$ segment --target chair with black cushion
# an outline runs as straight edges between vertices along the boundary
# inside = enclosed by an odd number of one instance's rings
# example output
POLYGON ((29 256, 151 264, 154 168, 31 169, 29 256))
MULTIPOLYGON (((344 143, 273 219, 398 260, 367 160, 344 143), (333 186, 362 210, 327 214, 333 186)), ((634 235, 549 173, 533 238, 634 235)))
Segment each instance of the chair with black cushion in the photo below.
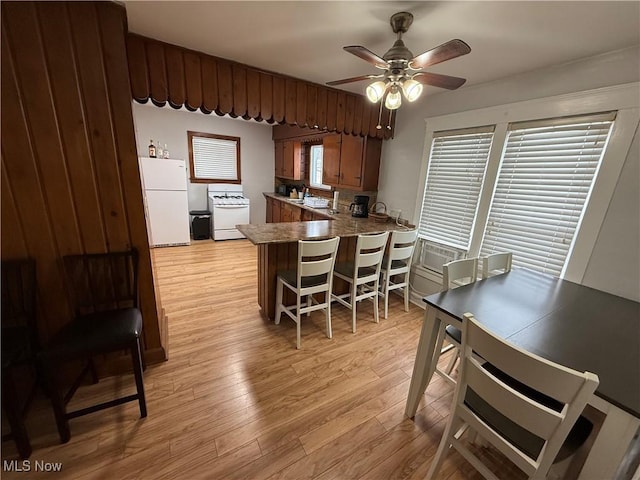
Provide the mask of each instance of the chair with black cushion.
MULTIPOLYGON (((478 258, 470 258, 453 261, 443 265, 443 283, 442 292, 463 285, 476 282, 478 274, 478 258)), ((443 323, 441 326, 437 344, 441 345, 446 338, 448 345, 441 350, 441 354, 445 353, 451 349, 455 350, 446 368, 443 370, 436 366, 435 372, 450 384, 455 385, 455 380, 451 377, 451 373, 459 356, 459 350, 461 339, 461 331, 457 328, 451 325, 447 325, 443 323)))
POLYGON ((340 238, 336 237, 330 239, 314 241, 298 240, 298 261, 296 270, 277 271, 276 304, 275 323, 279 324, 283 312, 296 323, 297 330, 296 339, 296 348, 300 350, 301 340, 301 318, 303 314, 309 315, 312 311, 321 310, 325 312, 326 332, 327 338, 332 338, 331 313, 331 294, 334 266, 340 238), (285 305, 284 287, 296 294, 296 305, 285 305))
POLYGON ((147 413, 143 381, 142 332, 142 317, 138 305, 138 255, 136 249, 125 252, 65 256, 63 260, 67 288, 75 314, 72 321, 55 334, 39 356, 53 407, 60 437, 63 443, 70 439, 69 420, 73 418, 132 401, 138 401, 141 417, 146 417, 147 413), (93 359, 96 355, 125 350, 130 350, 137 393, 68 413, 66 406, 79 387, 85 375, 91 373, 94 383, 98 381, 93 359), (61 363, 73 360, 86 360, 86 366, 66 394, 62 396, 57 386, 55 371, 61 363))
POLYGON ((486 478, 497 480, 497 476, 471 451, 462 439, 465 434, 476 435, 493 446, 512 462, 531 479, 546 479, 552 464, 572 456, 590 435, 593 425, 581 414, 599 383, 598 377, 594 373, 576 371, 534 355, 496 336, 476 321, 472 314, 466 313, 463 318, 460 373, 448 422, 438 449, 427 476, 428 480, 435 478, 450 447, 454 448, 486 478))
MULTIPOLYGON (((31 259, 1 261, 1 317, 2 327, 1 331, 2 343, 2 407, 12 432, 2 436, 2 440, 14 439, 19 455, 25 459, 29 457, 32 451, 28 434, 24 422, 24 416, 38 386, 39 375, 35 368, 37 352, 39 348, 37 329, 36 302, 36 282, 35 261, 31 259), (25 367, 33 370, 33 382, 25 400, 21 397, 15 377, 16 370, 25 367)), ((25 372, 17 372, 23 376, 25 372)))
POLYGON ((343 294, 332 294, 332 299, 352 310, 352 332, 356 334, 356 313, 357 303, 365 299, 371 300, 373 304, 374 322, 379 323, 378 301, 379 297, 379 284, 381 268, 384 252, 389 235, 389 231, 378 234, 362 234, 357 237, 355 256, 353 261, 342 262, 336 263, 334 275, 348 283, 350 292, 343 294))
POLYGON ((388 300, 390 291, 399 289, 403 289, 405 311, 409 312, 409 275, 411 267, 411 262, 417 238, 417 229, 403 231, 397 230, 392 232, 388 248, 381 267, 382 278, 380 295, 384 296, 384 318, 388 318, 388 300))

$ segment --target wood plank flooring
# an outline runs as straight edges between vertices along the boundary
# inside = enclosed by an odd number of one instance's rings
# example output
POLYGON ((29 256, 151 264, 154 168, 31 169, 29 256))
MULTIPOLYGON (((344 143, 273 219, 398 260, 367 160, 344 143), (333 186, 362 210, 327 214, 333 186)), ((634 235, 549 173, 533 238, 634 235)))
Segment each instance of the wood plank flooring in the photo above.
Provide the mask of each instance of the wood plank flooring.
MULTIPOLYGON (((60 446, 51 412, 45 399, 39 399, 27 417, 34 450, 30 472, 3 472, 2 478, 131 479, 416 479, 425 477, 438 444, 448 415, 453 389, 436 376, 427 390, 414 420, 403 415, 424 310, 413 304, 406 314, 400 296, 391 295, 389 318, 375 325, 370 301, 358 305, 358 333, 350 333, 350 311, 338 304, 333 307, 333 339, 326 339, 323 312, 315 312, 302 323, 302 350, 295 350, 295 324, 284 316, 279 326, 263 320, 257 309, 256 247, 244 240, 222 242, 202 241, 187 247, 154 249, 160 295, 169 319, 169 362, 148 367, 144 375, 149 417, 140 420, 136 402, 71 420, 71 442, 60 446), (63 462, 61 473, 34 472, 36 461, 63 462)), ((100 380, 99 384, 82 387, 72 402, 76 406, 134 391, 133 375, 100 380)), ((457 453, 450 453, 438 478, 475 480, 481 478, 457 453)), ((478 448, 478 453, 493 462, 493 469, 503 478, 523 477, 488 449, 478 448)), ((13 442, 3 442, 3 459, 16 458, 13 442)))

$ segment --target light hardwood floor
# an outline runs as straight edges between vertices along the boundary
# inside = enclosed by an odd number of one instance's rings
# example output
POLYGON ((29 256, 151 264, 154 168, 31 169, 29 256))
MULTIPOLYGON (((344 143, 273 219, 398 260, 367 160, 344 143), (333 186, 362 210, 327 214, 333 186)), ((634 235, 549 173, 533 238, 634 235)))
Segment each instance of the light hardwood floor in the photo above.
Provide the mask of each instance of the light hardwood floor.
MULTIPOLYGON (((429 386, 414 420, 404 417, 404 408, 424 311, 414 304, 405 314, 400 296, 391 295, 389 318, 375 325, 370 301, 358 305, 358 334, 351 334, 349 310, 335 303, 333 309, 333 339, 326 339, 323 312, 315 312, 302 323, 302 350, 295 350, 295 324, 284 316, 279 326, 261 319, 256 302, 256 247, 244 240, 221 242, 202 241, 188 247, 154 249, 161 298, 169 319, 169 362, 148 367, 144 375, 149 417, 140 420, 136 402, 71 420, 71 442, 60 446, 50 410, 45 400, 40 398, 27 419, 34 449, 29 473, 3 472, 2 478, 163 479, 417 479, 425 476, 440 439, 449 410, 453 389, 436 376, 429 386), (36 461, 63 462, 61 474, 33 471, 36 461)), ((82 387, 73 401, 76 406, 133 390, 133 376, 102 379, 98 384, 82 387)), ((458 479, 482 478, 456 453, 450 453, 439 478, 458 479)), ((504 478, 522 478, 489 450, 478 449, 478 453, 494 463, 494 469, 504 478)), ((3 442, 3 459, 16 458, 12 442, 3 442)))

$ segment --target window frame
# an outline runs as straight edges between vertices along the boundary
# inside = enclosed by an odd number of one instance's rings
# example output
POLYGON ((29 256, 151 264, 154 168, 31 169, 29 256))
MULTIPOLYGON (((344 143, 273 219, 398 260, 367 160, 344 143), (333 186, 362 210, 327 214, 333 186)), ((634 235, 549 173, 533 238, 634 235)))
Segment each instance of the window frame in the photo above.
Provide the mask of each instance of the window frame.
POLYGON ((312 188, 325 191, 329 191, 333 188, 331 185, 323 184, 318 184, 312 183, 313 158, 312 151, 313 147, 317 147, 322 148, 324 154, 323 142, 314 142, 308 144, 308 155, 309 163, 308 161, 309 169, 309 187, 312 188))
POLYGON ((479 200, 468 253, 470 257, 478 257, 486 226, 510 123, 583 115, 608 111, 618 111, 611 133, 608 146, 604 153, 591 193, 585 204, 582 219, 579 223, 562 272, 561 277, 578 283, 582 281, 610 202, 640 119, 640 102, 637 94, 640 83, 626 84, 514 103, 434 117, 425 118, 426 128, 421 169, 415 204, 414 223, 419 222, 434 132, 472 128, 495 124, 494 136, 479 200))
POLYGON ((239 137, 222 135, 203 132, 187 131, 189 159, 190 183, 204 183, 208 184, 215 183, 241 184, 241 150, 240 146, 241 138, 239 137), (232 141, 236 143, 236 171, 237 175, 235 180, 198 177, 195 174, 195 167, 193 149, 193 138, 196 137, 209 138, 232 141))

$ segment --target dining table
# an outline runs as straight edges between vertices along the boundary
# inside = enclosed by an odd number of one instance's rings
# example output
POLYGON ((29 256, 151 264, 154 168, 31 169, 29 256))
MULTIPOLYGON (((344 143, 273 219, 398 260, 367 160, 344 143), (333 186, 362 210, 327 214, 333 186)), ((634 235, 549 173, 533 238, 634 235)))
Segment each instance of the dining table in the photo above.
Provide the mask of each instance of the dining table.
POLYGON ((460 328, 464 313, 468 312, 495 334, 513 344, 541 357, 579 371, 588 371, 599 375, 599 384, 589 403, 603 414, 604 418, 580 474, 579 479, 614 479, 625 456, 640 426, 640 303, 553 276, 522 268, 515 268, 509 272, 425 297, 426 309, 416 354, 405 411, 408 417, 413 418, 425 391, 433 375, 440 353, 440 346, 436 345, 439 329, 443 322, 460 328))

